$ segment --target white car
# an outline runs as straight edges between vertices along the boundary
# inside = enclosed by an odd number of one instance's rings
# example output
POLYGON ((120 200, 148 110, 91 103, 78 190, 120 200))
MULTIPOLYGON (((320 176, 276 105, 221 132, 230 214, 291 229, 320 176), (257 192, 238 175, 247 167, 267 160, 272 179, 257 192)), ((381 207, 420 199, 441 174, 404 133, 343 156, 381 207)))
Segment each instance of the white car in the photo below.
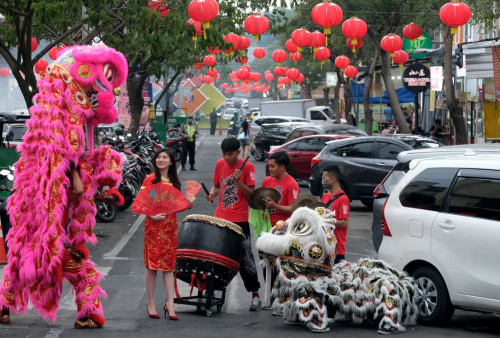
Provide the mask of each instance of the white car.
POLYGON ((405 270, 414 277, 419 291, 419 322, 425 324, 439 324, 451 318, 455 308, 459 308, 487 312, 500 312, 500 165, 500 155, 478 155, 469 150, 465 155, 438 157, 410 161, 410 169, 393 189, 382 210, 382 231, 384 236, 379 251, 379 258, 393 264, 396 268, 405 270))
POLYGON ((292 117, 280 116, 258 116, 254 118, 250 124, 250 127, 252 135, 254 135, 261 129, 261 125, 266 124, 283 123, 287 122, 291 122, 310 123, 310 121, 306 120, 307 119, 292 117))

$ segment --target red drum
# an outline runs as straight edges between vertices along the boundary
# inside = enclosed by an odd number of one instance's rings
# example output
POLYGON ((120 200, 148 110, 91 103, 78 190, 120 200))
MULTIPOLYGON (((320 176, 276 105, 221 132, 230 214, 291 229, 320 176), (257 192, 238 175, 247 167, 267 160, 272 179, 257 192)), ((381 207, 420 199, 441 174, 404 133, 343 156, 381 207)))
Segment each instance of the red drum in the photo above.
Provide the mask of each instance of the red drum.
POLYGON ((239 270, 242 248, 242 242, 245 238, 241 227, 231 222, 210 216, 193 214, 186 216, 179 228, 178 233, 178 244, 176 254, 176 267, 175 269, 177 277, 187 283, 191 283, 202 276, 203 278, 212 280, 214 288, 220 290, 224 288, 228 285, 239 270))

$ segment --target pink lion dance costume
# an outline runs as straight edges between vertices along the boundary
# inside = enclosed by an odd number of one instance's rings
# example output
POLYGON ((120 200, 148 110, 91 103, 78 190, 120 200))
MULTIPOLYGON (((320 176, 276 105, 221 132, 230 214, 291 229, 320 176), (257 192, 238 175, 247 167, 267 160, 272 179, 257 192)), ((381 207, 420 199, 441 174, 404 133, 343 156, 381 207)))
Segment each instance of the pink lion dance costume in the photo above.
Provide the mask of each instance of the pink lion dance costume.
POLYGON ((121 179, 121 155, 106 146, 93 150, 93 127, 101 123, 113 123, 117 115, 114 105, 114 94, 127 77, 128 68, 126 60, 122 54, 103 45, 93 46, 74 46, 63 50, 54 64, 48 66, 38 83, 39 93, 34 97, 36 104, 30 110, 31 117, 27 124, 27 131, 19 148, 21 156, 16 166, 15 192, 9 197, 8 206, 12 227, 7 238, 9 248, 7 265, 4 270, 3 281, 0 287, 0 323, 10 324, 10 311, 26 313, 29 299, 33 306, 45 319, 55 321, 64 277, 72 284, 78 310, 75 328, 90 327, 102 327, 105 322, 99 297, 107 296, 98 283, 103 276, 94 268, 95 264, 89 260, 85 242, 97 243, 93 232, 96 210, 93 197, 99 186, 117 187, 121 179), (77 167, 84 192, 74 200, 67 199, 67 191, 71 185, 69 171, 77 167))

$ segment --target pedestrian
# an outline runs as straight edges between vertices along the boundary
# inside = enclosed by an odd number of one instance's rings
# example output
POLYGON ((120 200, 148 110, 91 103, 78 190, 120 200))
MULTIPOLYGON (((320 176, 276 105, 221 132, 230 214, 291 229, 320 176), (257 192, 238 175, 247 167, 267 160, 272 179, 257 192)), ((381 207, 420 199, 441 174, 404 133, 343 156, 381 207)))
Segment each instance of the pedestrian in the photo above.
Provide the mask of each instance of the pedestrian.
POLYGON ((242 153, 242 158, 245 160, 248 154, 248 150, 250 145, 251 136, 249 122, 249 116, 243 119, 243 123, 242 121, 240 132, 241 131, 238 136, 239 141, 240 141, 243 152, 242 153))
MULTIPOLYGON (((164 212, 153 216, 146 216, 144 234, 144 261, 146 269, 145 274, 145 283, 147 298, 147 309, 149 317, 158 319, 159 315, 156 310, 154 298, 154 292, 157 276, 157 271, 162 271, 163 284, 166 295, 166 301, 163 309, 165 313, 171 320, 178 320, 174 308, 174 281, 175 254, 177 246, 177 233, 178 227, 176 214, 164 212)), ((177 173, 175 159, 175 153, 170 149, 163 148, 157 151, 152 161, 153 169, 153 173, 147 176, 144 181, 141 188, 142 189, 154 184, 160 183, 172 186, 179 190, 182 188, 177 173)), ((185 195, 192 207, 195 201, 195 197, 191 195, 185 195)))
POLYGON ((209 116, 210 122, 210 127, 211 125, 210 131, 210 135, 215 135, 215 131, 217 122, 218 120, 217 113, 215 108, 213 108, 213 109, 209 116))
POLYGON ((334 234, 337 241, 336 257, 334 262, 335 264, 345 260, 345 250, 348 227, 349 213, 350 207, 349 198, 341 188, 339 180, 340 172, 337 166, 332 166, 326 168, 323 172, 322 183, 325 193, 321 198, 321 202, 325 203, 327 208, 334 212, 336 220, 334 234))
POLYGON ((392 109, 389 103, 387 103, 387 104, 383 111, 384 111, 385 122, 391 124, 393 124, 393 116, 392 109))
POLYGON ((186 170, 185 165, 189 154, 189 158, 190 170, 195 171, 197 170, 194 166, 195 162, 195 153, 196 137, 198 134, 197 126, 194 124, 192 116, 189 116, 187 120, 187 125, 182 125, 180 132, 185 135, 183 142, 183 152, 182 156, 181 161, 182 170, 186 170))
POLYGON ((402 107, 402 109, 403 115, 406 121, 409 125, 412 124, 412 120, 411 116, 408 111, 407 107, 402 107))
POLYGON ((270 187, 275 189, 280 193, 281 197, 277 204, 270 196, 264 201, 266 206, 270 212, 270 217, 271 225, 273 226, 280 220, 286 221, 292 213, 292 205, 298 197, 300 193, 300 189, 295 179, 287 173, 286 168, 290 165, 290 160, 286 152, 280 151, 270 155, 267 163, 268 165, 270 175, 263 180, 262 187, 270 187))
POLYGON ((347 116, 347 120, 348 124, 355 126, 357 126, 357 123, 356 118, 350 111, 347 116))
POLYGON ((391 133, 391 128, 390 130, 389 125, 387 122, 383 124, 384 129, 381 131, 381 135, 387 135, 391 133))
POLYGON ((219 196, 216 211, 214 216, 223 219, 230 221, 239 225, 244 233, 246 238, 243 242, 242 256, 239 271, 247 291, 252 293, 252 299, 249 311, 261 311, 261 300, 258 292, 260 285, 258 278, 256 266, 251 246, 251 239, 249 221, 248 199, 254 190, 255 186, 255 167, 251 162, 247 162, 243 168, 239 169, 245 160, 239 159, 240 151, 240 142, 234 137, 227 137, 222 141, 221 146, 222 154, 223 158, 218 161, 215 167, 213 178, 213 185, 208 195, 204 195, 207 201, 212 201, 218 194, 219 196))
POLYGON ((443 133, 447 133, 445 127, 441 124, 441 120, 440 119, 436 119, 434 124, 431 128, 429 132, 430 138, 434 140, 435 140, 441 144, 444 144, 444 138, 443 133))

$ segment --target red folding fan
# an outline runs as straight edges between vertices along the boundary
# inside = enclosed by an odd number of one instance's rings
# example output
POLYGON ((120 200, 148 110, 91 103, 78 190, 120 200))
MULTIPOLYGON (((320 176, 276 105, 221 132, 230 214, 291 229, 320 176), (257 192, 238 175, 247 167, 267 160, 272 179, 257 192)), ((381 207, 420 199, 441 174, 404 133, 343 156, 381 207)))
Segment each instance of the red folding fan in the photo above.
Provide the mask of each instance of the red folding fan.
POLYGON ((192 180, 187 180, 185 183, 185 193, 186 195, 191 194, 192 196, 196 196, 201 187, 201 184, 196 181, 192 180))
POLYGON ((172 186, 160 183, 149 186, 141 190, 136 197, 132 206, 132 212, 142 214, 153 216, 162 213, 170 214, 182 211, 188 209, 190 206, 188 201, 182 192, 172 186))

